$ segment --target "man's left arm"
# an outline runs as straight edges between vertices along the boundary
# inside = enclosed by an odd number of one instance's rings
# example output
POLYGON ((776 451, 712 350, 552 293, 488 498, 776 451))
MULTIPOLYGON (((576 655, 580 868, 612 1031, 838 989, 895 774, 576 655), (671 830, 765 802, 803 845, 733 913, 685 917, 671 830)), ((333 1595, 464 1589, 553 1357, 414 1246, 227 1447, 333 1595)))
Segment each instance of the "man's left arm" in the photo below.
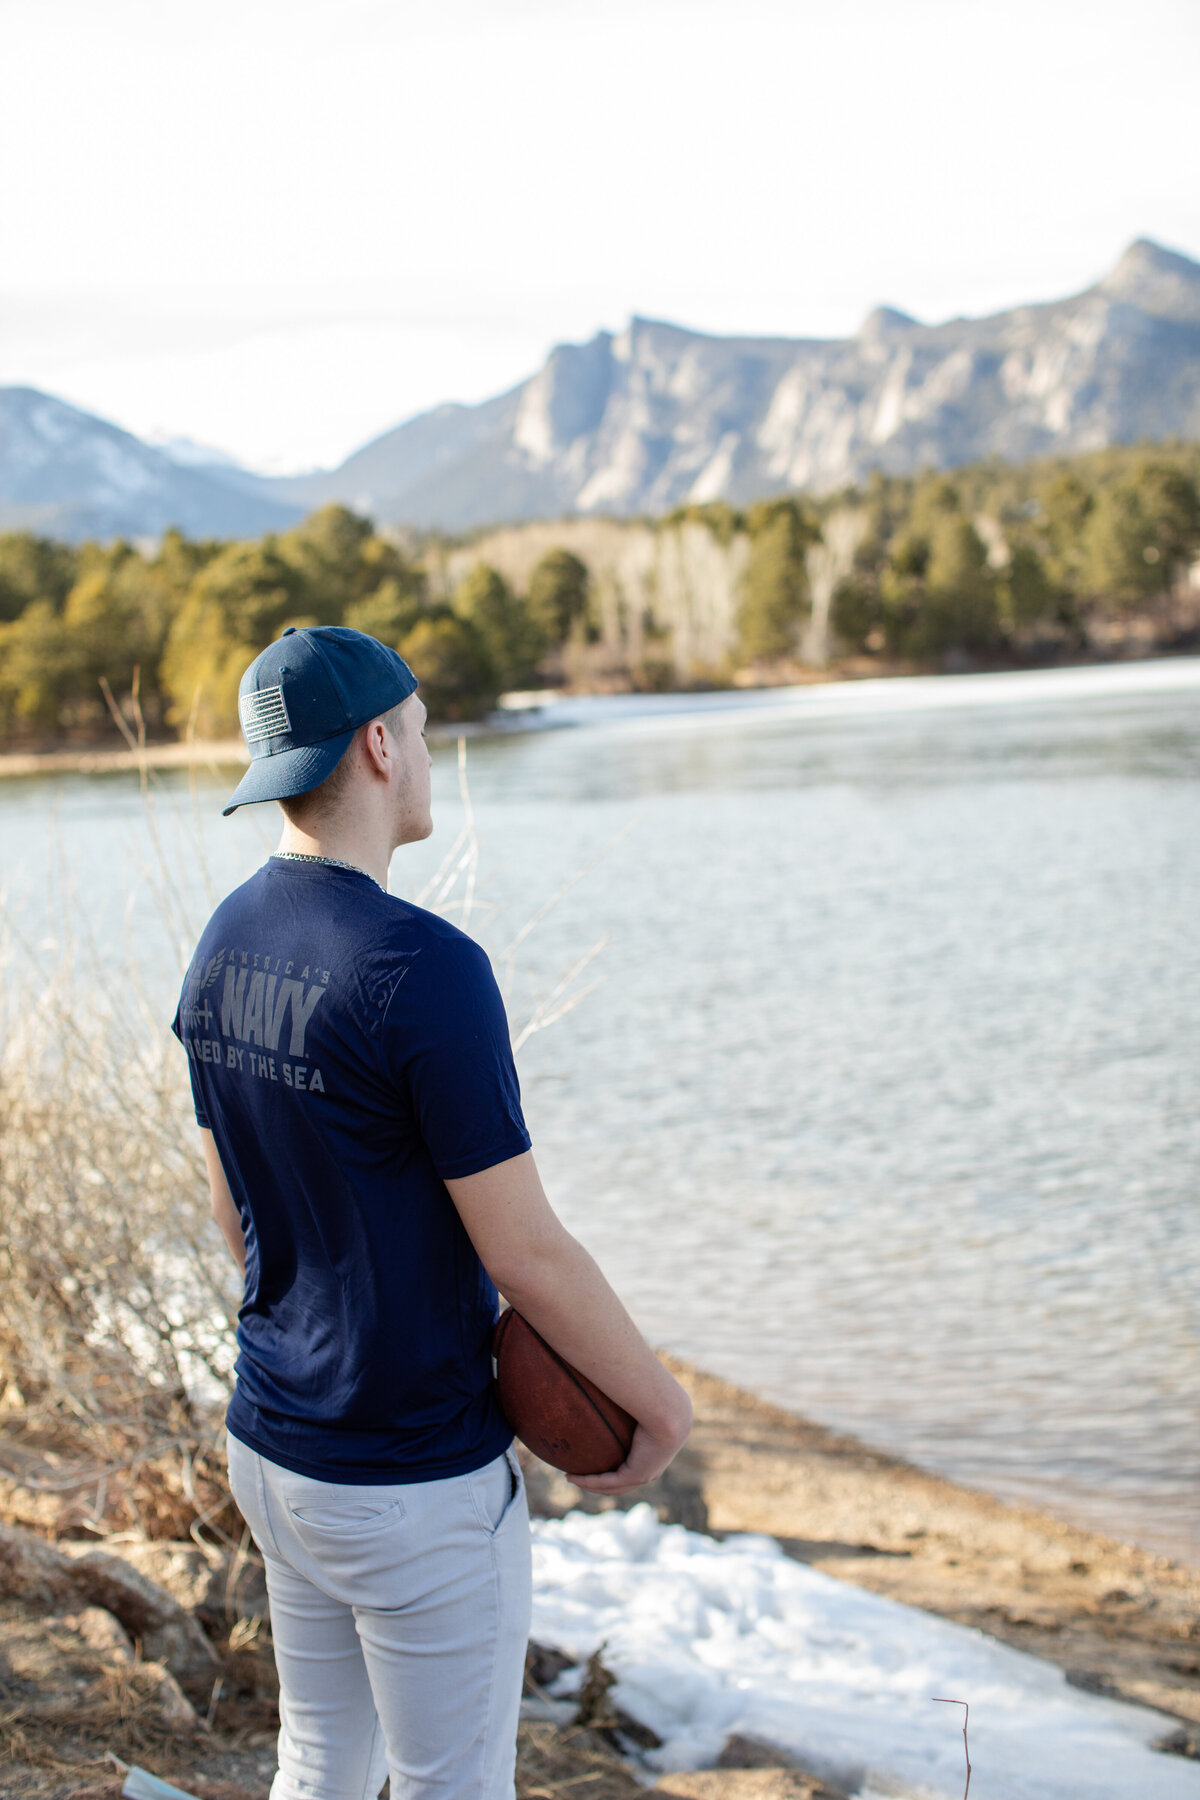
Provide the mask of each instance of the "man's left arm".
POLYGON ((212 1213, 236 1263, 244 1275, 246 1259, 245 1246, 239 1211, 226 1178, 212 1131, 205 1127, 200 1127, 201 1137, 209 1185, 212 1213))

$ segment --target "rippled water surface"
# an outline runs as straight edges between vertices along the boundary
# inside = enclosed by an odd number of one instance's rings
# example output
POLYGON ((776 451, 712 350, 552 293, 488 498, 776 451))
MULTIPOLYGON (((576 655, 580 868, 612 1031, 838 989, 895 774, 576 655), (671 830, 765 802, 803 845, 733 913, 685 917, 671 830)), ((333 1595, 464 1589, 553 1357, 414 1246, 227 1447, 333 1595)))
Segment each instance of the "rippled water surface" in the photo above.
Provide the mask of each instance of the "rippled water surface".
MULTIPOLYGON (((1060 674, 971 678, 706 702, 592 702, 573 707, 574 728, 474 739, 467 755, 481 851, 475 930, 496 955, 549 895, 624 831, 520 946, 510 1004, 516 1021, 603 932, 595 992, 521 1051, 527 1109, 543 1173, 562 1214, 596 1251, 653 1339, 776 1400, 952 1475, 1200 1562, 1200 925, 1200 662, 1060 674)), ((142 802, 126 778, 11 783, 0 790, 0 864, 31 945, 61 931, 47 903, 74 869, 94 928, 117 962, 134 955, 167 1000, 177 949, 158 925, 142 802)), ((198 778, 199 838, 186 779, 175 777, 157 808, 167 863, 201 918, 207 876, 219 890, 259 860, 268 808, 222 823, 215 809, 229 782, 198 778)), ((437 835, 395 859, 392 888, 415 893, 462 823, 452 746, 436 751, 437 835)))

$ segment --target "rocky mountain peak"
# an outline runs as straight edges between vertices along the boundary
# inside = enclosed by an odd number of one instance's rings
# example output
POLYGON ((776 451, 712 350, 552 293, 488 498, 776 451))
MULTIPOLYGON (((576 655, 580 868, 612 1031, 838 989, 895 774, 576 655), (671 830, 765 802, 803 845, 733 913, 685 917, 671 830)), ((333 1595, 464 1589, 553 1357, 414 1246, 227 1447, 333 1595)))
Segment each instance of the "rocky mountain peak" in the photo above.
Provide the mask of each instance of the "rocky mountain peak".
POLYGON ((1137 306, 1147 313, 1188 323, 1200 323, 1200 265, 1183 255, 1144 237, 1131 243, 1110 273, 1099 282, 1098 288, 1106 297, 1137 306))
POLYGON ((859 329, 857 336, 860 341, 875 342, 915 327, 919 327, 919 323, 915 318, 899 309, 885 305, 879 305, 867 315, 859 329))
POLYGON ((825 491, 863 480, 875 469, 900 474, 994 456, 1017 460, 1135 440, 1200 436, 1200 265, 1143 239, 1131 246, 1105 281, 1079 295, 978 318, 924 325, 896 307, 878 306, 852 339, 830 340, 716 336, 635 314, 621 332, 555 348, 537 373, 510 394, 441 421, 427 413, 375 441, 369 484, 362 480, 362 460, 303 484, 307 503, 342 498, 388 521, 460 530, 499 521, 593 513, 650 514, 720 498, 738 504, 796 489, 825 491))

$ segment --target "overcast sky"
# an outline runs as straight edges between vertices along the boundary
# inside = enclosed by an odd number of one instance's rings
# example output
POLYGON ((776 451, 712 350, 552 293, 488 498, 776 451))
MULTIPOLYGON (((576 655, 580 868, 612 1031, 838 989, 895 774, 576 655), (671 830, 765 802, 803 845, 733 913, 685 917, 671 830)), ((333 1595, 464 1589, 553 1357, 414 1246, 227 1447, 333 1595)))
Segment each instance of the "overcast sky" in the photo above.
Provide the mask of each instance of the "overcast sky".
POLYGON ((844 336, 881 300, 931 320, 1077 291, 1103 273, 1138 234, 1200 256, 1200 184, 1194 119, 1200 66, 1200 6, 1191 0, 723 0, 66 0, 0 0, 0 48, 6 72, 0 134, 0 381, 40 385, 146 435, 188 435, 271 470, 330 464, 375 433, 442 399, 478 400, 530 374, 554 341, 581 339, 639 313, 717 332, 844 336))

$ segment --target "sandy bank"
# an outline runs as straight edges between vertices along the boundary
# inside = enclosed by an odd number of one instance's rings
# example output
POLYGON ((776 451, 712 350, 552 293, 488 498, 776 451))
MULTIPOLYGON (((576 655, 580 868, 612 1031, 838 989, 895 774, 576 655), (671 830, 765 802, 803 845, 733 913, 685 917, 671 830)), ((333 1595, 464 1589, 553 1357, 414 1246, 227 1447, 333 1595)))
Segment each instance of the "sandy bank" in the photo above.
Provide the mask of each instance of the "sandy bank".
POLYGON ((138 771, 142 768, 157 770, 197 767, 218 769, 248 763, 249 755, 241 738, 211 742, 173 742, 147 745, 144 751, 93 748, 88 749, 0 754, 0 780, 52 774, 96 774, 138 771))
POLYGON ((779 1538, 790 1554, 844 1580, 972 1626, 1069 1670, 1077 1684, 1171 1712, 1200 1724, 1200 1572, 1028 1509, 1015 1507, 937 1477, 777 1409, 716 1378, 676 1365, 696 1405, 696 1430, 678 1465, 678 1478, 696 1481, 706 1503, 709 1527, 718 1532, 761 1530, 779 1538))

